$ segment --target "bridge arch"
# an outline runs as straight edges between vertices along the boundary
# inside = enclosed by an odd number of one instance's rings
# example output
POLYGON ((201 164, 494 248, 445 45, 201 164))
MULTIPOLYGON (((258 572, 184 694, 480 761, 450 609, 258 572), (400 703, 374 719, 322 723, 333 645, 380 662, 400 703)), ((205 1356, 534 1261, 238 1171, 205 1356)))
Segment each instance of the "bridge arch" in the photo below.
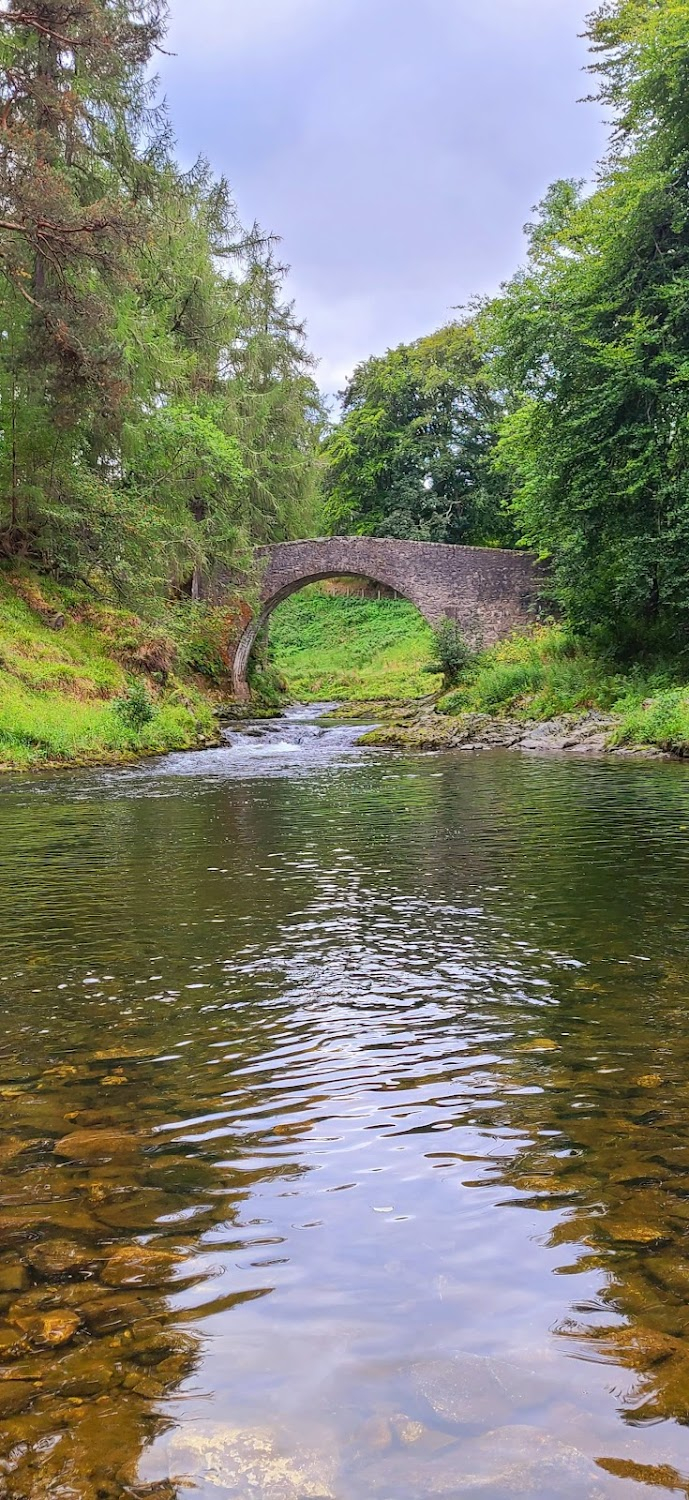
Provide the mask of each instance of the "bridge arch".
POLYGON ((248 687, 248 672, 253 649, 260 634, 275 609, 287 598, 312 584, 336 578, 358 578, 371 583, 394 589, 397 594, 415 605, 432 626, 434 619, 429 617, 422 605, 407 591, 403 592, 394 585, 390 585, 383 579, 352 571, 348 568, 318 572, 302 577, 279 590, 267 601, 245 629, 236 648, 233 667, 233 674, 235 695, 242 701, 248 701, 250 694, 248 687))
POLYGON ((433 627, 444 617, 454 619, 470 640, 487 646, 533 620, 544 578, 533 554, 501 549, 477 548, 366 537, 332 537, 276 544, 257 549, 256 558, 260 576, 259 607, 237 644, 233 668, 234 692, 241 702, 251 698, 246 675, 255 641, 274 609, 285 599, 311 583, 344 576, 364 578, 391 589, 412 603, 433 627))

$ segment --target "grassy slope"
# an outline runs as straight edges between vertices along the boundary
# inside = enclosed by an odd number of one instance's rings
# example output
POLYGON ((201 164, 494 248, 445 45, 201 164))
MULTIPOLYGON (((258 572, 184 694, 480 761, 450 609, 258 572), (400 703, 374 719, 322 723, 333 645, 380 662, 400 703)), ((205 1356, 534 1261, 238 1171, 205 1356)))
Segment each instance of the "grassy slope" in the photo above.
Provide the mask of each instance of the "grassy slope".
POLYGON ((368 600, 353 596, 329 596, 316 585, 290 597, 272 614, 270 626, 270 652, 273 664, 285 681, 290 696, 306 702, 330 699, 361 701, 390 698, 410 699, 428 694, 438 687, 440 679, 422 672, 422 666, 431 659, 433 638, 429 627, 412 605, 396 599, 368 600))
MULTIPOLYGON (((613 738, 618 744, 651 745, 689 756, 689 686, 683 684, 677 662, 619 670, 571 639, 562 627, 537 629, 530 637, 514 637, 479 655, 456 688, 438 701, 438 711, 444 714, 482 713, 546 720, 565 714, 581 715, 593 709, 614 714, 618 722, 613 738)), ((328 597, 315 587, 289 599, 272 618, 271 641, 274 664, 286 680, 291 696, 304 699, 333 698, 352 702, 413 698, 439 689, 440 679, 420 671, 432 655, 432 634, 413 608, 399 601, 367 601, 355 598, 328 597)))
MULTIPOLYGON (((115 762, 137 755, 191 747, 214 740, 214 689, 228 692, 221 647, 230 629, 227 616, 177 607, 157 628, 126 612, 94 604, 92 599, 50 584, 32 573, 0 571, 0 769, 115 762), (137 726, 121 710, 133 683, 143 684, 154 711, 150 722, 137 726)), ((528 638, 516 637, 479 656, 456 687, 437 702, 439 713, 453 715, 474 712, 542 719, 600 708, 617 715, 616 741, 629 744, 652 744, 689 756, 689 687, 683 684, 676 664, 619 673, 569 638, 563 629, 551 626, 528 638)), ((432 634, 413 607, 401 601, 325 595, 317 586, 292 597, 271 618, 271 655, 293 698, 312 700, 333 698, 353 702, 414 699, 440 690, 440 679, 421 670, 432 655, 432 634)))
POLYGON ((515 637, 482 654, 453 691, 445 695, 438 704, 439 712, 451 715, 478 712, 547 721, 562 714, 583 714, 591 710, 602 710, 618 719, 611 741, 619 745, 653 745, 678 754, 689 753, 689 686, 682 683, 678 662, 637 665, 625 670, 617 669, 569 636, 565 628, 555 626, 538 630, 528 637, 515 637))
POLYGON ((129 613, 96 606, 29 573, 0 573, 0 769, 67 763, 101 763, 207 742, 214 733, 212 703, 187 671, 178 676, 175 642, 129 613), (132 681, 144 682, 154 712, 150 722, 136 728, 115 705, 129 693, 132 681))

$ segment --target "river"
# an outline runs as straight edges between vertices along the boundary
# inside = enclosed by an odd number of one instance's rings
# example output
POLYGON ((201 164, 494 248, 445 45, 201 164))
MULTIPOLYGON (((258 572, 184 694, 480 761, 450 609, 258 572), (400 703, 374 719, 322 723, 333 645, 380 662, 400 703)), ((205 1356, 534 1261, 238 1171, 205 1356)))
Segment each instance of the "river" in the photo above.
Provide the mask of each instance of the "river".
POLYGON ((10 1500, 154 1500, 426 1500, 426 1496, 583 1500, 689 1493, 689 774, 680 764, 495 754, 415 756, 357 748, 355 729, 325 727, 314 710, 293 710, 281 721, 231 731, 223 748, 123 769, 5 779, 0 786, 0 937, 3 1019, 0 1065, 0 1494, 10 1500))

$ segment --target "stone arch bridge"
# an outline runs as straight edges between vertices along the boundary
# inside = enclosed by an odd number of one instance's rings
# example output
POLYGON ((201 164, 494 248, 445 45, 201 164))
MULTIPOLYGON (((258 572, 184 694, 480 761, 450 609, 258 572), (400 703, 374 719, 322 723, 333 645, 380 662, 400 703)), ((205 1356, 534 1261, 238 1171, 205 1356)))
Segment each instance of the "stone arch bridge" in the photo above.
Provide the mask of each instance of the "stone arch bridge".
POLYGON ((233 671, 235 695, 242 701, 250 697, 246 674, 255 640, 277 604, 312 582, 344 576, 363 578, 391 589, 415 605, 433 627, 446 617, 455 620, 470 641, 487 646, 534 621, 544 580, 543 570, 529 552, 404 541, 357 536, 294 541, 257 548, 255 556, 260 582, 258 611, 246 626, 236 648, 233 671))

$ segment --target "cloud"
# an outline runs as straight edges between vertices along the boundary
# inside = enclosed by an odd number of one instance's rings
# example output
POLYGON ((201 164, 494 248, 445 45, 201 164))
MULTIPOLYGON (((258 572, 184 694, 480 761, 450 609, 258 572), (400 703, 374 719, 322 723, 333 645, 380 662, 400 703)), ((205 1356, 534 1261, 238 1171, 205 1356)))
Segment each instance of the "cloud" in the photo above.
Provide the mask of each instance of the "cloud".
POLYGON ((185 62, 203 59, 214 69, 222 62, 234 66, 251 58, 270 58, 298 50, 305 36, 313 41, 331 26, 333 11, 349 9, 348 0, 332 0, 331 5, 323 0, 230 0, 198 0, 191 6, 188 0, 177 0, 173 5, 169 44, 185 62))
POLYGON ((596 109, 576 102, 589 89, 581 33, 590 0, 422 0, 231 0, 172 0, 174 58, 165 61, 162 73, 184 156, 204 152, 234 186, 245 221, 256 218, 283 237, 283 252, 293 266, 292 289, 307 320, 325 388, 336 388, 358 359, 434 328, 473 293, 493 291, 515 268, 523 251, 522 226, 554 177, 588 175, 605 139, 596 109))

